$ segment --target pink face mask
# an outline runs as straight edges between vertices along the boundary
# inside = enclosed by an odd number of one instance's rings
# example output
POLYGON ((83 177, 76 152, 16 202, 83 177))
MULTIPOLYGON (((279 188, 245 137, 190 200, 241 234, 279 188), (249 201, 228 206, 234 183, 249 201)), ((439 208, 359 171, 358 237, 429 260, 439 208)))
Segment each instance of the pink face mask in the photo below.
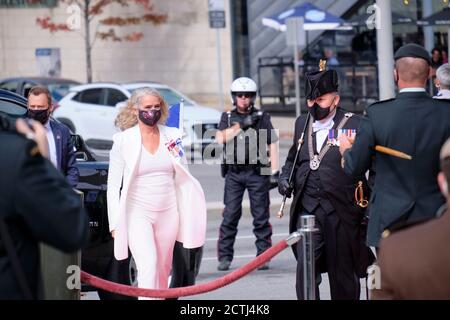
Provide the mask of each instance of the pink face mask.
POLYGON ((153 110, 145 111, 143 110, 139 110, 139 119, 145 124, 149 126, 153 126, 157 124, 157 123, 161 117, 162 113, 161 114, 161 110, 157 110, 151 109, 153 110))

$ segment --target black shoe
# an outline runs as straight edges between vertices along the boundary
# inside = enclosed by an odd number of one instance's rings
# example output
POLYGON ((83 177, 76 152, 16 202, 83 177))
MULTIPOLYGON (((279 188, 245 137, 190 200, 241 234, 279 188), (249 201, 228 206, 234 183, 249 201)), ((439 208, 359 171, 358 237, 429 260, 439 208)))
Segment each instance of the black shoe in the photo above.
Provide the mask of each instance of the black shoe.
POLYGON ((219 264, 217 268, 220 271, 224 271, 229 270, 230 264, 231 266, 231 261, 229 260, 222 260, 218 262, 220 263, 219 264))
POLYGON ((268 270, 269 268, 269 263, 268 262, 263 265, 259 267, 258 266, 258 270, 268 270))

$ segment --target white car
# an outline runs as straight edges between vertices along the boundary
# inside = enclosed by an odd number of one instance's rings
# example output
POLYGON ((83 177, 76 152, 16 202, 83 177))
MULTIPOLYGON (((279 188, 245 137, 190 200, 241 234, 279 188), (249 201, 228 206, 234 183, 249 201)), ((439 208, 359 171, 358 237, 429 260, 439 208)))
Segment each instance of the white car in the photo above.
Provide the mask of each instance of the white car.
POLYGON ((152 82, 136 82, 123 84, 113 83, 94 83, 72 87, 66 96, 59 101, 60 107, 54 111, 53 117, 65 124, 74 132, 82 136, 88 146, 94 149, 106 150, 112 147, 112 135, 120 130, 114 126, 114 121, 120 109, 126 104, 122 103, 128 99, 133 91, 139 88, 148 87, 156 89, 165 99, 169 106, 178 103, 183 99, 184 103, 183 117, 184 125, 183 146, 189 150, 198 150, 210 143, 214 142, 214 136, 204 137, 204 131, 217 129, 221 113, 213 108, 199 106, 192 100, 169 86, 152 82))

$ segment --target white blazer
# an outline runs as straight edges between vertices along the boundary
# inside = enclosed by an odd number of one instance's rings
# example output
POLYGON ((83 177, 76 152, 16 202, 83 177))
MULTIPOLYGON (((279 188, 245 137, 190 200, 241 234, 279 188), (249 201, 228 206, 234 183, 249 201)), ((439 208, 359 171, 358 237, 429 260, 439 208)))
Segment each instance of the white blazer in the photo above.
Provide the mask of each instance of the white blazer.
MULTIPOLYGON (((129 187, 134 178, 137 165, 142 147, 141 134, 137 125, 113 136, 113 144, 110 154, 107 195, 109 227, 110 231, 115 230, 114 247, 114 255, 117 260, 122 260, 128 258, 128 235, 126 213, 126 206, 129 187)), ((206 225, 206 203, 203 190, 199 182, 189 173, 185 156, 181 156, 176 152, 176 148, 169 151, 168 143, 173 145, 181 136, 180 129, 158 125, 162 139, 162 147, 165 152, 169 152, 175 169, 175 178, 176 198, 179 217, 179 227, 177 241, 182 242, 185 248, 195 248, 200 247, 205 243, 206 225)))

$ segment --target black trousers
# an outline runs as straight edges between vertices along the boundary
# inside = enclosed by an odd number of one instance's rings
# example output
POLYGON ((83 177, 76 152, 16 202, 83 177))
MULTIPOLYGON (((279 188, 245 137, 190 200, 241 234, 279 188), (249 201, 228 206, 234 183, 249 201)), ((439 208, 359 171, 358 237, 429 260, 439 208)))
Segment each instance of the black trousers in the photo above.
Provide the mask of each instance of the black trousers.
MULTIPOLYGON (((319 287, 321 280, 321 273, 328 272, 331 295, 331 300, 359 300, 360 296, 360 284, 359 279, 355 273, 354 263, 349 239, 335 210, 327 214, 319 205, 312 213, 304 211, 300 215, 315 215, 315 225, 318 230, 313 235, 315 263, 316 289, 316 298, 320 301, 319 287)), ((298 300, 304 300, 303 252, 302 239, 297 244, 297 252, 298 256, 297 261, 296 291, 298 300)), ((300 229, 300 219, 298 219, 297 228, 300 229)))
POLYGON ((269 198, 270 182, 269 176, 261 176, 257 170, 248 169, 238 172, 229 170, 225 178, 225 183, 223 220, 220 226, 218 245, 218 257, 219 261, 225 259, 232 261, 234 253, 234 244, 239 220, 242 214, 242 202, 244 193, 247 188, 250 201, 250 207, 253 220, 253 232, 256 237, 255 243, 257 250, 257 256, 266 250, 271 247, 271 242, 272 228, 269 222, 270 212, 269 213, 270 202, 269 198))

